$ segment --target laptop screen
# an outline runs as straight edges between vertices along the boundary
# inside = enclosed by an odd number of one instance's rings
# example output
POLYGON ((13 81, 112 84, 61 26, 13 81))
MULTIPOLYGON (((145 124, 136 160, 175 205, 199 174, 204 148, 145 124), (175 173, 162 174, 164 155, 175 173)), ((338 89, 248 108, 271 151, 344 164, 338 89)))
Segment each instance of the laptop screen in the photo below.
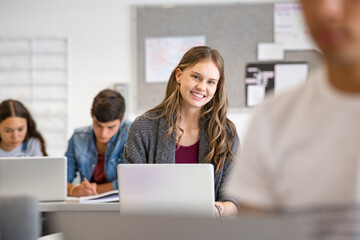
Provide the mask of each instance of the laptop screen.
POLYGON ((67 167, 66 157, 0 157, 0 195, 31 195, 42 201, 63 201, 66 199, 67 167))

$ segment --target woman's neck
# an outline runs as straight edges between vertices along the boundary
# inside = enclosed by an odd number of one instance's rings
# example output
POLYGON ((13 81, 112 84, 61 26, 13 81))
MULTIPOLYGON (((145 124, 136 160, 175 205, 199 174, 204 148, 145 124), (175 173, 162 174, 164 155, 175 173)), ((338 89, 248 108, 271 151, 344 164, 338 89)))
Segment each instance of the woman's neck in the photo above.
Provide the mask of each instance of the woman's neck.
POLYGON ((177 122, 177 126, 181 127, 183 129, 190 129, 199 128, 199 126, 200 110, 196 109, 181 109, 180 114, 180 118, 178 124, 177 122))
POLYGON ((181 128, 182 130, 183 131, 178 130, 177 133, 178 140, 177 144, 178 144, 182 146, 190 146, 196 143, 200 138, 200 130, 199 123, 200 111, 186 111, 182 110, 180 114, 180 119, 176 123, 177 127, 181 128))

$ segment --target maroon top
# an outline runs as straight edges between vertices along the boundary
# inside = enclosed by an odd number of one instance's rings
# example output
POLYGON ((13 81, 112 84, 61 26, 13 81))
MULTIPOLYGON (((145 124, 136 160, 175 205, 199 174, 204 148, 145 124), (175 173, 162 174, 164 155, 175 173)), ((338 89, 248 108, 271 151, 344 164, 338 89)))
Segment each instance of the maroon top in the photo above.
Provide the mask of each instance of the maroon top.
POLYGON ((105 174, 104 167, 104 163, 105 157, 106 156, 98 154, 98 161, 93 173, 91 182, 94 182, 98 184, 107 183, 108 181, 105 174))
MULTIPOLYGON (((199 141, 194 144, 195 145, 187 146, 180 146, 180 148, 175 151, 175 163, 198 163, 199 141)), ((176 147, 177 149, 177 144, 176 147)))

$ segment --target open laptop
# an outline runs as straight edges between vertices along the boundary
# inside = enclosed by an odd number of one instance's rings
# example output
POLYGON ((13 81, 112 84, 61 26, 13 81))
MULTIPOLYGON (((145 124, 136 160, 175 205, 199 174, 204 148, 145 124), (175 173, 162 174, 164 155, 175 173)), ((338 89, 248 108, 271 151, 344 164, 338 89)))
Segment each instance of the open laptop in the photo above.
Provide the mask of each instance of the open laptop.
POLYGON ((119 164, 117 168, 119 190, 120 214, 143 215, 173 215, 211 217, 215 217, 214 182, 214 172, 212 164, 119 164))
POLYGON ((66 197, 67 169, 67 164, 66 157, 0 157, 0 195, 31 195, 36 197, 40 201, 64 201, 66 197))

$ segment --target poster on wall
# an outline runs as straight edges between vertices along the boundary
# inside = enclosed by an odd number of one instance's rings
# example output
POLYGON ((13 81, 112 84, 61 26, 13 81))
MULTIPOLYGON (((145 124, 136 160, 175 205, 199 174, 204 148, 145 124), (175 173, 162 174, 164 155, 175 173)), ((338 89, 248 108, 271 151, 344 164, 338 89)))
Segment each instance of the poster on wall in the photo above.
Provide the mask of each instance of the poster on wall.
POLYGON ((295 87, 306 80, 308 74, 309 68, 307 62, 258 62, 254 63, 248 63, 246 66, 245 87, 246 91, 246 107, 254 107, 260 104, 265 98, 267 94, 272 93, 274 96, 284 91, 295 87))
POLYGON ((145 81, 148 83, 166 83, 169 78, 171 73, 176 66, 179 62, 184 53, 192 47, 206 45, 206 40, 205 36, 192 36, 170 37, 146 38, 145 41, 145 81))
POLYGON ((301 4, 296 3, 278 3, 274 5, 274 42, 282 45, 284 50, 313 50, 315 47, 312 41, 304 21, 301 4))

